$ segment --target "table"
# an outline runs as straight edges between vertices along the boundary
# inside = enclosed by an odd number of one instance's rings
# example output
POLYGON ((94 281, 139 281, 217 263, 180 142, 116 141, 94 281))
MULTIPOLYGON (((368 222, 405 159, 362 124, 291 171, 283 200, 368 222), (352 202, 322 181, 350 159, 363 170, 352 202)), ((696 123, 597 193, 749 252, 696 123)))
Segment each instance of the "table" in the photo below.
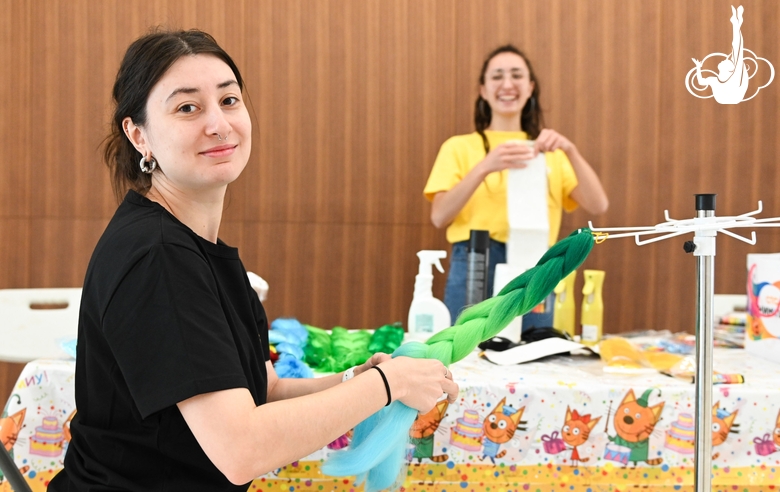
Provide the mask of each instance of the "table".
MULTIPOLYGON (((405 473, 402 491, 453 491, 619 491, 645 484, 652 490, 691 490, 693 485, 693 458, 685 442, 686 413, 692 413, 694 385, 658 374, 628 376, 604 373, 599 360, 567 357, 503 368, 482 360, 475 353, 450 368, 462 389, 457 402, 448 406, 431 442, 421 444, 408 452, 443 458, 414 458, 405 473), (610 439, 617 435, 615 413, 620 414, 622 434, 626 435, 624 416, 647 418, 655 411, 659 417, 637 455, 616 447, 610 439), (517 428, 510 439, 508 431, 492 445, 476 432, 470 436, 468 427, 471 421, 477 430, 497 410, 501 421, 517 420, 517 428), (577 444, 578 463, 572 463, 573 447, 562 438, 568 408, 571 428, 584 425, 591 428, 588 438, 577 444), (621 463, 615 459, 640 457, 643 447, 647 452, 647 461, 621 463), (636 401, 624 405, 632 410, 627 415, 620 406, 631 390, 636 401)), ((776 490, 780 480, 780 450, 773 440, 780 410, 780 364, 752 358, 743 351, 719 349, 715 354, 715 368, 721 372, 744 374, 745 384, 715 386, 714 401, 718 402, 715 422, 722 426, 717 435, 723 437, 714 450, 714 491, 776 490)), ((26 407, 25 425, 14 448, 17 465, 30 467, 26 475, 34 490, 45 490, 45 484, 61 465, 63 454, 48 457, 29 453, 37 430, 54 416, 60 429, 73 410, 73 362, 37 361, 26 366, 5 411, 10 415, 26 407)), ((319 471, 324 460, 338 449, 323 448, 306 458, 255 480, 249 490, 272 491, 325 491, 348 492, 360 490, 350 478, 324 477, 319 471)), ((0 491, 11 490, 3 483, 0 491)))

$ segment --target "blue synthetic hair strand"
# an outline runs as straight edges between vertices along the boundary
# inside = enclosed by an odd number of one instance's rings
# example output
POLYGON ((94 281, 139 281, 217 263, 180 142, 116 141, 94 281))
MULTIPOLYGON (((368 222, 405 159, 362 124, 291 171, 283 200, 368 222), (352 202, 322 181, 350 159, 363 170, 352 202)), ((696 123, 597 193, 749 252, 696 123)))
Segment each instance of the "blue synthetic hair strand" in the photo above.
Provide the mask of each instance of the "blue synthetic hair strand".
MULTIPOLYGON (((539 261, 536 266, 515 278, 494 297, 486 300, 464 311, 453 326, 434 335, 424 343, 412 342, 401 346, 391 355, 438 359, 447 366, 464 358, 476 348, 478 344, 498 334, 516 317, 524 314, 543 301, 561 280, 582 264, 592 249, 594 242, 590 229, 579 229, 571 235, 555 244, 539 261)), ((415 419, 417 412, 399 401, 395 401, 356 426, 350 448, 331 456, 323 467, 323 472, 329 475, 340 476, 356 475, 359 483, 366 481, 366 491, 371 492, 389 488, 393 486, 403 468, 409 431, 415 419)))

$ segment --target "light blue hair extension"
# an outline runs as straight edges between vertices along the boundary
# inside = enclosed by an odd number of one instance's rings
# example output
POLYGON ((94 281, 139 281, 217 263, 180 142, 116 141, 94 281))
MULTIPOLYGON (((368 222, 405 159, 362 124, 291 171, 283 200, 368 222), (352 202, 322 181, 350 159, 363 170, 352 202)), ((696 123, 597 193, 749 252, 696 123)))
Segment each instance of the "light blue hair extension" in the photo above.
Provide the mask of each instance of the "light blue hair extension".
MULTIPOLYGON (((559 282, 583 262, 593 247, 594 241, 590 229, 580 229, 550 248, 534 267, 514 279, 494 297, 486 300, 464 311, 453 326, 436 334, 424 343, 412 342, 400 346, 392 355, 419 358, 435 358, 448 365, 465 357, 482 341, 491 338, 500 332, 512 319, 529 311, 543 300, 559 282)), ((366 482, 366 492, 372 492, 389 488, 398 483, 399 475, 404 466, 408 433, 418 413, 398 400, 356 425, 349 449, 332 455, 322 467, 324 473, 335 476, 357 476, 357 484, 366 482)))
MULTIPOLYGON (((370 492, 390 487, 396 480, 404 465, 408 438, 408 432, 415 420, 417 411, 398 401, 394 401, 388 406, 375 413, 355 427, 352 440, 349 449, 330 457, 323 467, 323 472, 329 475, 340 476, 357 476, 357 483, 367 482, 366 491, 370 492), (399 431, 399 429, 406 429, 406 433, 399 431)), ((410 342, 400 346, 392 355, 419 358, 425 358, 429 351, 429 346, 418 342, 410 342)))

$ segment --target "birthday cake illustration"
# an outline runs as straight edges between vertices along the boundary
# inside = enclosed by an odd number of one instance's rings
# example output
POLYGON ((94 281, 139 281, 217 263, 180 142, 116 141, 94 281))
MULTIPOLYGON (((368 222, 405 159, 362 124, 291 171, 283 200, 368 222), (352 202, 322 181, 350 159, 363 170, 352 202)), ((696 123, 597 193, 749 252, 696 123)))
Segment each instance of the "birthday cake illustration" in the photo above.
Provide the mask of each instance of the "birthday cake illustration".
POLYGON ((482 440, 483 434, 482 425, 479 418, 479 414, 474 410, 466 410, 463 417, 457 419, 455 426, 451 428, 450 444, 468 451, 480 451, 482 447, 482 440))
POLYGON ((30 454, 51 457, 59 456, 63 450, 63 430, 60 426, 56 417, 51 416, 43 418, 42 425, 36 427, 33 436, 31 436, 29 441, 30 449, 30 454))
POLYGON ((665 444, 665 448, 684 454, 694 454, 695 427, 692 415, 687 413, 681 413, 676 422, 672 423, 670 429, 666 431, 665 444))

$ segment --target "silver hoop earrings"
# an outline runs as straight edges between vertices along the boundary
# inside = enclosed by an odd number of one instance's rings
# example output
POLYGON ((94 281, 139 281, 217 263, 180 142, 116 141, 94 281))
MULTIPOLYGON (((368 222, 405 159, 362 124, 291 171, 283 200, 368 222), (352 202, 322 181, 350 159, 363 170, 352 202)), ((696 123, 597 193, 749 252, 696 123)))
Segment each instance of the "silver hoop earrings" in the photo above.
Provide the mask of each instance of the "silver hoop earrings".
POLYGON ((156 159, 151 155, 148 160, 145 156, 142 156, 139 164, 141 171, 147 174, 151 174, 157 167, 157 163, 156 159))

